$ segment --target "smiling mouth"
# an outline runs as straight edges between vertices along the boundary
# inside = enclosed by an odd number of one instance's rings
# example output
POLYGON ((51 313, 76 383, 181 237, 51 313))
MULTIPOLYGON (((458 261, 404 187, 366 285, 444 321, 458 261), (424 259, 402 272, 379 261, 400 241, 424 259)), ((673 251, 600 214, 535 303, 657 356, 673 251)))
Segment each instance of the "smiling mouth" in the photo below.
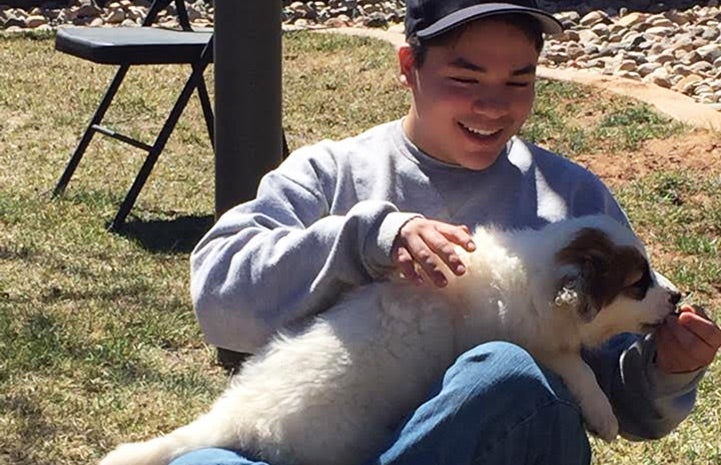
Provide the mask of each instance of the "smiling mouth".
POLYGON ((467 133, 473 136, 478 139, 485 140, 489 140, 499 136, 503 129, 491 130, 485 130, 474 128, 469 127, 464 124, 459 122, 458 125, 467 133))

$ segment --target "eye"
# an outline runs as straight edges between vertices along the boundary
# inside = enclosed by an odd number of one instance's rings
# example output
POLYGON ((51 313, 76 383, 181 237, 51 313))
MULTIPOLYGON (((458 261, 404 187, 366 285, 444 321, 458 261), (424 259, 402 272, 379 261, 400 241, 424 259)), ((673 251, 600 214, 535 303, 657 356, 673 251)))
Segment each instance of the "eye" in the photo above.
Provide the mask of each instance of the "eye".
POLYGON ((639 278, 627 286, 624 293, 630 297, 637 300, 641 300, 645 297, 648 290, 652 282, 650 273, 650 269, 647 264, 644 269, 639 278))
POLYGON ((462 84, 474 84, 478 82, 477 80, 473 78, 459 77, 450 77, 449 79, 454 82, 462 84))
POLYGON ((524 88, 528 87, 532 84, 529 82, 509 82, 507 85, 511 87, 524 88))

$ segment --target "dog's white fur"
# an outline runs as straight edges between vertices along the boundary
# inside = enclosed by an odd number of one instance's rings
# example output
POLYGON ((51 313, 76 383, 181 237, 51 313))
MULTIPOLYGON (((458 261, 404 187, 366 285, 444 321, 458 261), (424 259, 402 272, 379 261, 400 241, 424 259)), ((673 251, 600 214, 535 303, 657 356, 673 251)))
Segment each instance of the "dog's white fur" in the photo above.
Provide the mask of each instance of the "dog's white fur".
POLYGON ((401 418, 421 403, 427 391, 460 354, 483 341, 506 340, 524 347, 541 363, 559 374, 579 403, 589 429, 608 441, 616 437, 619 424, 593 373, 580 357, 580 347, 594 347, 614 334, 627 331, 640 332, 660 323, 676 306, 672 291, 660 287, 650 275, 643 246, 631 231, 605 216, 590 216, 552 224, 541 230, 500 231, 492 228, 478 229, 474 235, 477 251, 461 256, 468 271, 443 289, 398 282, 373 283, 351 292, 302 330, 292 335, 278 335, 261 353, 250 359, 209 413, 163 437, 144 442, 122 445, 103 459, 101 465, 163 465, 184 452, 212 446, 240 449, 272 463, 291 465, 350 465, 365 462, 387 439, 401 418))

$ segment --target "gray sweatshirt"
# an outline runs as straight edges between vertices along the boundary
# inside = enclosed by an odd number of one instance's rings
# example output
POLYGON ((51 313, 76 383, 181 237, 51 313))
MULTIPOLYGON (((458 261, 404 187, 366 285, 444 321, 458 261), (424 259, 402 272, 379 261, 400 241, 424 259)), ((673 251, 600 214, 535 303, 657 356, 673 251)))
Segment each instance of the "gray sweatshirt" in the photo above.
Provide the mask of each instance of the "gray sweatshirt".
MULTIPOLYGON (((294 151, 281 165, 262 179, 255 199, 227 211, 199 243, 191 255, 191 291, 199 323, 209 344, 242 352, 253 352, 281 328, 291 327, 328 308, 344 291, 385 277, 392 268, 391 247, 400 227, 411 217, 420 216, 469 226, 493 224, 511 228, 538 228, 550 222, 588 214, 605 213, 627 224, 625 215, 605 185, 591 172, 557 155, 513 137, 493 166, 479 172, 434 160, 414 146, 403 133, 401 119, 371 129, 355 137, 339 141, 326 141, 294 151)), ((630 334, 616 337, 600 350, 586 356, 612 402, 626 437, 649 438, 665 435, 690 413, 701 373, 670 375, 660 372, 654 365, 655 346, 653 336, 642 339, 630 334)))

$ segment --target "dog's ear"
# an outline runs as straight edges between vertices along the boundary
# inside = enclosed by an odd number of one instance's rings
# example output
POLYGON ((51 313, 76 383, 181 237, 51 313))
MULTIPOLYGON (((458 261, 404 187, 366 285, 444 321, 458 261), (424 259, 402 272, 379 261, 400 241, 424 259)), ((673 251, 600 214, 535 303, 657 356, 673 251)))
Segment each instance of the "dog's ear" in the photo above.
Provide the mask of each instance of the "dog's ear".
POLYGON ((600 309, 600 305, 592 297, 590 290, 590 284, 593 278, 592 266, 585 263, 580 266, 571 267, 558 281, 554 298, 554 304, 558 307, 569 308, 577 313, 584 322, 590 322, 597 314, 600 309))
POLYGON ((591 321, 601 309, 605 301, 611 257, 615 247, 606 234, 598 229, 588 228, 580 231, 568 245, 558 252, 556 257, 560 265, 567 270, 559 282, 555 299, 556 304, 572 305, 583 321, 591 321))

